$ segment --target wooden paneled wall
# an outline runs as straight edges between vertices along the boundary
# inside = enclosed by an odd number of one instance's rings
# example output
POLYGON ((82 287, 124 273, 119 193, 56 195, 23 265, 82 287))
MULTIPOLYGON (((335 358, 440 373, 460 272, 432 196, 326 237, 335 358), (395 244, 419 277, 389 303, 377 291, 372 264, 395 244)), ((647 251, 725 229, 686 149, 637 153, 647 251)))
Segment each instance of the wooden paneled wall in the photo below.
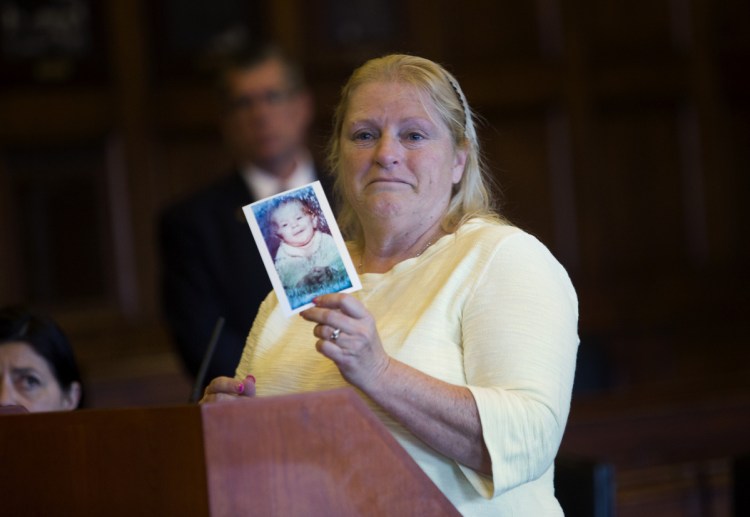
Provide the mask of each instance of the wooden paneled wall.
MULTIPOLYGON (((454 72, 483 122, 479 132, 494 175, 502 189, 504 214, 546 243, 569 270, 580 296, 581 348, 573 422, 593 418, 610 407, 609 397, 622 397, 651 416, 682 411, 709 386, 723 386, 718 402, 747 388, 732 381, 748 377, 750 213, 743 202, 750 192, 750 4, 742 0, 538 0, 530 3, 505 0, 380 0, 215 0, 211 2, 158 0, 69 0, 65 2, 33 2, 40 11, 20 24, 12 6, 32 3, 7 1, 0 9, 0 304, 26 301, 56 315, 73 340, 86 377, 88 404, 94 408, 184 403, 192 391, 172 351, 159 310, 155 222, 161 208, 222 174, 229 164, 217 129, 214 99, 204 73, 207 60, 200 46, 222 29, 275 39, 304 64, 317 104, 312 149, 321 158, 339 88, 355 65, 386 52, 414 52, 441 62, 454 72), (37 30, 56 17, 70 24, 64 38, 40 50, 37 30), (665 403, 650 393, 670 394, 665 403)), ((730 515, 728 458, 706 458, 618 471, 618 509, 622 515, 730 515)))
MULTIPOLYGON (((455 73, 484 122, 480 131, 489 163, 503 191, 503 210, 514 221, 545 241, 568 269, 580 293, 582 346, 602 348, 610 359, 611 385, 623 390, 634 384, 737 370, 744 367, 747 300, 748 212, 744 207, 750 164, 750 115, 748 67, 750 6, 739 0, 513 1, 268 1, 215 3, 217 11, 240 13, 235 23, 254 36, 275 38, 305 65, 317 102, 313 150, 322 157, 331 113, 339 88, 353 67, 370 57, 393 51, 417 53, 441 62, 455 73)), ((0 81, 0 302, 28 301, 54 312, 73 336, 91 381, 94 405, 170 402, 185 384, 173 356, 159 314, 155 220, 163 206, 210 181, 229 164, 216 127, 214 99, 200 68, 206 63, 196 44, 203 29, 221 25, 211 16, 196 24, 190 13, 205 14, 201 2, 133 1, 78 2, 90 6, 90 52, 67 59, 2 56, 5 75, 0 81), (161 382, 171 374, 174 388, 145 394, 117 392, 113 379, 161 382)))

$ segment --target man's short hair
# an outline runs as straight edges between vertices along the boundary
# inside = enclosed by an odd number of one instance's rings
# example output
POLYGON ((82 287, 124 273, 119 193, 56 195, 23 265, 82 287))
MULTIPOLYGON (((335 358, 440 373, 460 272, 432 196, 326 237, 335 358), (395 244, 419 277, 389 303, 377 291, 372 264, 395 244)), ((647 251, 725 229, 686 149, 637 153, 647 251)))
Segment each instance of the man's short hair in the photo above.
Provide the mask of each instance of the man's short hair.
POLYGON ((249 70, 257 67, 271 60, 278 60, 284 68, 288 85, 291 91, 300 91, 306 89, 306 83, 302 67, 288 56, 278 45, 271 43, 267 43, 259 45, 244 46, 225 53, 218 58, 217 75, 217 87, 220 98, 226 101, 228 97, 228 89, 227 78, 230 73, 249 70))

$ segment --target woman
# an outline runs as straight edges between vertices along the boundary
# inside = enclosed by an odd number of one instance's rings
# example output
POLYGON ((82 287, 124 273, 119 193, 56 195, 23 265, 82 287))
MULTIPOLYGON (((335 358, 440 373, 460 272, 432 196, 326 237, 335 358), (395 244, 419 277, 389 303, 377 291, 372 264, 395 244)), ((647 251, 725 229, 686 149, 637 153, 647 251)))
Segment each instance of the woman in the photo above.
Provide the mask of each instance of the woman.
POLYGON ((81 405, 82 393, 82 382, 72 349, 68 340, 59 327, 52 321, 35 314, 23 307, 7 307, 0 310, 0 407, 20 406, 31 412, 61 411, 77 409, 81 405))
POLYGON ((455 78, 436 63, 418 57, 393 55, 369 61, 352 74, 335 113, 330 158, 342 204, 340 225, 351 241, 350 250, 364 286, 358 293, 322 295, 299 318, 285 319, 273 294, 264 302, 249 336, 235 379, 218 378, 207 388, 204 401, 329 389, 349 384, 358 388, 403 446, 460 511, 467 515, 563 515, 553 490, 553 464, 569 411, 577 345, 577 298, 566 272, 539 241, 501 219, 492 212, 471 110, 455 78), (310 333, 318 340, 312 350, 310 333))

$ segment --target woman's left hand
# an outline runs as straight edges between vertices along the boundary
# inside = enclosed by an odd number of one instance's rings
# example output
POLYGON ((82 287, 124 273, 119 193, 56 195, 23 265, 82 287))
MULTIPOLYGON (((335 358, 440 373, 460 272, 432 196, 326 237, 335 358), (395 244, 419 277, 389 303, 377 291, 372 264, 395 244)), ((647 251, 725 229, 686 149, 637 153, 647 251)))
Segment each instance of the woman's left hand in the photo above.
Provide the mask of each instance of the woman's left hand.
POLYGON ((389 364, 390 358, 384 350, 377 331, 374 319, 370 313, 358 299, 345 293, 335 293, 319 296, 314 300, 315 306, 299 313, 304 319, 317 323, 314 329, 314 334, 318 339, 316 346, 317 350, 336 364, 344 378, 350 383, 366 392, 369 386, 374 386, 381 375, 383 375, 389 364))

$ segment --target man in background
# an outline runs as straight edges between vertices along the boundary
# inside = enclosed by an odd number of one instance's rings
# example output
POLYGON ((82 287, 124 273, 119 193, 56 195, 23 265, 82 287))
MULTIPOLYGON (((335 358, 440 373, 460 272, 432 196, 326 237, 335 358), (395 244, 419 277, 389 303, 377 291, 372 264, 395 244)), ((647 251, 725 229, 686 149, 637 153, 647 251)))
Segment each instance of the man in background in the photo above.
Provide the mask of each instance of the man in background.
POLYGON ((222 179, 166 210, 161 216, 159 234, 162 265, 162 305, 168 326, 184 365, 193 379, 197 376, 215 326, 221 316, 226 320, 202 385, 219 375, 233 376, 251 325, 260 304, 272 287, 241 208, 249 203, 319 179, 312 157, 306 146, 307 133, 313 118, 312 98, 306 87, 301 70, 272 45, 256 49, 237 52, 230 56, 221 68, 219 83, 223 105, 223 135, 234 159, 235 169, 222 179))

